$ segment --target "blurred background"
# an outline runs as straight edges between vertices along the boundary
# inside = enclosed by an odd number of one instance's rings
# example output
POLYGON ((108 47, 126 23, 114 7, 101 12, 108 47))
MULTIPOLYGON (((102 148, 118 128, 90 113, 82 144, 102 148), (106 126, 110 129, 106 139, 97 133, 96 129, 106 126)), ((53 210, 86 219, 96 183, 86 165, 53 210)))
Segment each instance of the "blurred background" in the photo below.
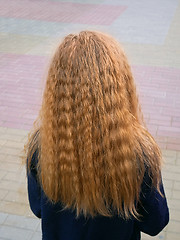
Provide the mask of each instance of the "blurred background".
POLYGON ((34 217, 29 208, 27 197, 25 168, 20 158, 27 135, 38 113, 41 100, 42 88, 45 79, 50 58, 57 45, 65 35, 71 32, 75 33, 81 30, 99 30, 110 34, 120 41, 124 48, 131 64, 146 122, 149 130, 161 147, 164 159, 163 178, 170 211, 170 223, 159 235, 153 238, 142 233, 142 240, 154 239, 175 240, 180 240, 180 0, 70 0, 66 1, 54 0, 0 0, 0 240, 36 240, 41 239, 40 221, 34 217))

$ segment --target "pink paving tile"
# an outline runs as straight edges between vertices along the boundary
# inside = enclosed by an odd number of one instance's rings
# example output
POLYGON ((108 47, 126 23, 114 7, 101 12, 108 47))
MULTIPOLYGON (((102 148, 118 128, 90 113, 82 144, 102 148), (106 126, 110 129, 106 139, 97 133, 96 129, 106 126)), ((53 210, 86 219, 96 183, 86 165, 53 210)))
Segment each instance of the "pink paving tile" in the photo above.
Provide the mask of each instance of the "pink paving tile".
POLYGON ((167 144, 162 142, 158 142, 156 139, 156 141, 158 145, 161 149, 167 149, 167 144))
POLYGON ((159 126, 158 128, 157 135, 160 136, 166 136, 170 137, 179 138, 180 136, 180 128, 173 127, 159 126))
POLYGON ((176 144, 168 143, 166 146, 167 149, 175 150, 176 151, 180 151, 180 144, 176 144))
MULTIPOLYGON (((0 87, 4 89, 0 96, 0 106, 5 110, 1 114, 0 118, 1 122, 1 126, 8 127, 18 128, 23 129, 29 128, 35 118, 33 119, 24 118, 24 116, 30 108, 36 115, 40 104, 40 88, 46 65, 48 61, 46 57, 32 56, 21 55, 11 54, 3 54, 3 63, 0 67, 0 72, 5 74, 3 78, 1 74, 0 87)), ((2 62, 2 60, 0 53, 0 58, 2 62)))
POLYGON ((180 135, 178 138, 168 137, 167 142, 171 143, 172 144, 179 144, 180 146, 180 135))
POLYGON ((123 12, 127 7, 125 6, 120 6, 97 4, 92 4, 63 2, 41 1, 15 0, 17 1, 11 0, 5 0, 7 1, 0 0, 0 15, 6 17, 20 18, 27 19, 40 20, 57 22, 76 23, 88 24, 103 25, 111 25, 113 21, 117 19, 123 12))
POLYGON ((164 116, 157 114, 153 114, 155 115, 151 115, 150 118, 150 119, 155 120, 163 120, 169 122, 173 121, 172 120, 172 117, 170 116, 164 116))
POLYGON ((172 124, 173 127, 177 127, 180 128, 180 120, 179 122, 177 121, 173 121, 172 124))
POLYGON ((156 106, 152 104, 154 103, 150 104, 141 104, 143 112, 146 113, 150 113, 151 116, 155 115, 154 114, 154 113, 160 115, 161 115, 162 109, 162 107, 156 106))
POLYGON ((146 124, 147 127, 150 133, 154 136, 156 136, 157 130, 157 126, 156 125, 146 124))
POLYGON ((167 143, 168 137, 164 136, 156 136, 156 141, 160 143, 167 143))
POLYGON ((162 116, 160 120, 156 119, 151 119, 149 120, 149 124, 157 125, 166 126, 171 126, 171 121, 165 121, 163 118, 162 120, 162 116))
POLYGON ((172 121, 179 122, 180 122, 180 117, 174 117, 173 116, 172 121))
POLYGON ((158 127, 157 133, 153 133, 150 127, 149 129, 154 136, 156 140, 156 137, 158 142, 162 148, 167 149, 178 150, 180 144, 177 142, 180 137, 180 104, 178 104, 180 93, 179 95, 180 87, 180 69, 164 67, 138 66, 135 66, 131 69, 133 69, 134 75, 137 83, 137 87, 140 93, 140 100, 142 103, 142 108, 144 112, 150 114, 147 125, 154 125, 158 127), (158 139, 161 138, 161 141, 158 139))
POLYGON ((171 115, 170 116, 180 117, 180 108, 179 110, 180 105, 178 108, 178 110, 175 106, 173 109, 173 105, 170 109, 170 107, 163 107, 162 111, 162 115, 169 115, 167 116, 171 115))
POLYGON ((3 127, 6 127, 16 129, 30 130, 32 128, 32 124, 28 125, 26 124, 18 123, 7 121, 8 122, 4 122, 0 125, 3 127))
POLYGON ((92 11, 88 11, 88 13, 79 16, 75 21, 82 24, 91 24, 108 25, 112 24, 112 23, 116 18, 120 16, 120 14, 127 8, 124 6, 120 6, 100 5, 97 7, 92 11))
MULTIPOLYGON (((168 98, 167 96, 164 98, 156 98, 155 97, 154 102, 156 106, 167 107, 172 107, 173 106, 174 108, 175 104, 175 98, 173 96, 170 98, 168 98)), ((169 92, 169 87, 168 90, 169 92)))
POLYGON ((179 115, 180 108, 174 104, 178 102, 179 96, 178 92, 180 88, 180 69, 169 68, 165 67, 138 66, 135 66, 131 69, 133 69, 134 75, 137 83, 137 87, 140 93, 140 101, 142 98, 142 103, 145 102, 145 108, 150 109, 153 105, 156 107, 160 107, 161 109, 161 118, 163 119, 164 115, 169 116, 174 116, 179 115))

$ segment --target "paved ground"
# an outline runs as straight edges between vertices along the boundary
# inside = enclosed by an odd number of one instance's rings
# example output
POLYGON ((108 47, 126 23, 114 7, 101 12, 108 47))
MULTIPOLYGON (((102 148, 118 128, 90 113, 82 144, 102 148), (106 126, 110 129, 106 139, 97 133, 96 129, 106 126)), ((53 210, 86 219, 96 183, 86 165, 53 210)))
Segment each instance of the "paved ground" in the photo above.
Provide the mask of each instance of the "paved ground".
MULTIPOLYGON (((41 239, 40 226, 40 221, 33 216, 28 205, 27 199, 25 170, 21 163, 20 155, 29 130, 38 112, 42 87, 48 65, 49 57, 57 44, 64 35, 70 32, 74 32, 84 29, 99 30, 108 32, 121 41, 129 57, 137 84, 145 117, 149 130, 161 146, 165 162, 163 173, 163 177, 171 215, 171 219, 167 228, 153 239, 180 240, 180 96, 180 0, 138 0, 73 0, 64 1, 52 0, 5 0, 0 0, 0 240, 36 240, 41 239)), ((143 235, 143 240, 150 239, 147 235, 143 235)))

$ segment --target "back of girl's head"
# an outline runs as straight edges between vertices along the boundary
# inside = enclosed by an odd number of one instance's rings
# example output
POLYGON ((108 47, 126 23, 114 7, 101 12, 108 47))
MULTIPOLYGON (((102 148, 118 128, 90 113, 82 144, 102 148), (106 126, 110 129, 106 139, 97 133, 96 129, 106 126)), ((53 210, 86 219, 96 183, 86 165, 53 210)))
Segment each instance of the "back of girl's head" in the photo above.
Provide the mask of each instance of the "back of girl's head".
MULTIPOLYGON (((97 32, 83 31, 76 35, 71 34, 67 36, 58 48, 52 60, 47 81, 47 88, 53 88, 53 85, 58 86, 62 85, 66 86, 68 85, 69 92, 71 87, 76 86, 76 91, 79 91, 78 95, 89 92, 93 101, 98 101, 104 99, 102 103, 96 102, 96 104, 104 105, 105 101, 104 96, 110 100, 113 100, 112 96, 118 92, 122 94, 118 96, 121 101, 121 108, 123 104, 136 118, 138 121, 138 102, 136 94, 136 91, 131 71, 125 55, 121 47, 114 39, 107 35, 97 32)), ((59 91, 57 94, 61 94, 59 91)))
POLYGON ((45 87, 41 111, 39 117, 40 121, 39 140, 39 175, 43 190, 50 200, 56 202, 61 201, 65 208, 76 209, 77 215, 81 214, 94 216, 98 214, 111 216, 114 211, 127 218, 131 215, 138 216, 135 204, 138 200, 146 165, 150 169, 153 185, 158 187, 160 172, 160 153, 158 147, 150 135, 141 125, 139 114, 139 105, 133 78, 127 59, 120 45, 111 37, 101 33, 84 31, 76 35, 70 34, 61 43, 55 53, 50 66, 45 87))

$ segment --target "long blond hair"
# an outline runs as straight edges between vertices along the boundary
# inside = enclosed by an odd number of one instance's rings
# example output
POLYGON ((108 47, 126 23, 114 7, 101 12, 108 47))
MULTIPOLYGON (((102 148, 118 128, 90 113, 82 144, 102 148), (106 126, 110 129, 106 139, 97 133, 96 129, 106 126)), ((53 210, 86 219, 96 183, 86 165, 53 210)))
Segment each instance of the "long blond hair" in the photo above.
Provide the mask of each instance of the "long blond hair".
POLYGON ((112 216, 114 212, 127 219, 133 216, 138 217, 136 206, 139 200, 141 186, 146 169, 152 180, 152 185, 158 189, 160 179, 161 159, 161 153, 155 141, 142 124, 141 114, 132 73, 126 57, 120 45, 111 37, 102 33, 88 31, 84 31, 77 34, 66 36, 56 51, 50 65, 43 97, 41 110, 37 120, 40 122, 39 128, 30 133, 30 137, 27 146, 27 153, 30 164, 33 153, 38 149, 38 171, 40 182, 45 193, 50 200, 55 203, 59 201, 67 208, 76 210, 77 215, 94 216, 99 214, 105 216, 112 216))

